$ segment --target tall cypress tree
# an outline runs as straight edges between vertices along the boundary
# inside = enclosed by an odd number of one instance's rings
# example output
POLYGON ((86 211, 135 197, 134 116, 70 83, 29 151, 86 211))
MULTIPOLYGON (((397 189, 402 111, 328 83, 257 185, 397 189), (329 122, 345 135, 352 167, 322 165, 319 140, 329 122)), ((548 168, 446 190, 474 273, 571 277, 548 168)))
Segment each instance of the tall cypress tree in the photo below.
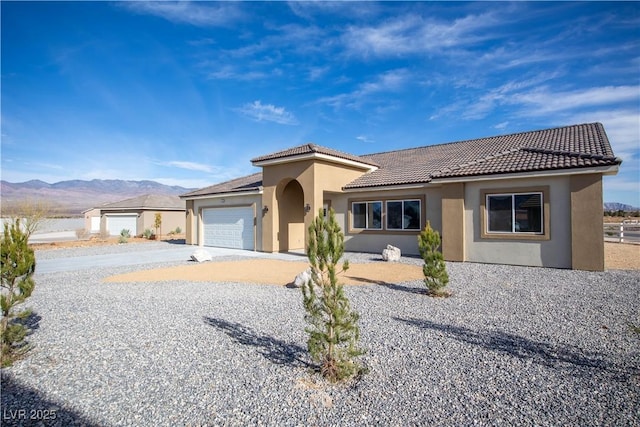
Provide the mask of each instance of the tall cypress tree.
MULTIPOLYGON (((309 238, 307 254, 311 265, 312 279, 302 286, 303 300, 306 312, 305 319, 309 325, 305 330, 309 335, 308 348, 313 360, 320 364, 321 374, 331 382, 336 382, 359 374, 362 370, 355 358, 365 353, 357 346, 359 338, 358 314, 351 309, 342 285, 337 282, 337 266, 344 253, 344 236, 335 218, 335 212, 330 208, 328 218, 324 219, 323 210, 321 209, 309 228, 309 238)), ((347 260, 342 264, 342 271, 346 271, 349 267, 347 260)))
POLYGON ((0 306, 2 313, 2 319, 0 323, 0 330, 2 345, 2 365, 6 367, 29 348, 22 343, 29 329, 20 321, 30 315, 30 310, 16 310, 16 306, 24 302, 32 294, 35 284, 32 277, 35 270, 35 257, 34 252, 28 245, 28 234, 22 231, 20 220, 16 219, 11 225, 4 223, 4 234, 0 243, 0 257, 1 283, 0 306))

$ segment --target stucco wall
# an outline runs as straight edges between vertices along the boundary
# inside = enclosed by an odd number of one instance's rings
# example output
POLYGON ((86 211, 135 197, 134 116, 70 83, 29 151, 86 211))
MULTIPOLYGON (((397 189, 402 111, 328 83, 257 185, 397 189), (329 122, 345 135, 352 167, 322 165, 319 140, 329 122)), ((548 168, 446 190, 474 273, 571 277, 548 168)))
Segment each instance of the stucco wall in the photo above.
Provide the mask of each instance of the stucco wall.
POLYGON ((194 216, 192 217, 191 226, 186 228, 191 230, 191 234, 187 238, 187 243, 201 246, 203 244, 202 209, 206 208, 251 206, 255 204, 255 210, 257 217, 255 231, 256 250, 262 251, 262 197, 259 193, 254 195, 240 195, 199 199, 193 201, 194 216))
MULTIPOLYGON (((276 252, 289 249, 287 243, 279 240, 289 236, 287 232, 280 233, 280 227, 284 224, 292 221, 287 212, 279 212, 280 208, 287 209, 287 204, 280 206, 283 199, 283 190, 291 180, 296 180, 301 185, 303 192, 303 207, 309 205, 310 211, 304 215, 304 241, 308 238, 306 231, 318 210, 322 207, 324 191, 340 191, 342 187, 364 173, 362 169, 317 159, 308 159, 265 166, 263 168, 263 204, 269 206, 269 210, 263 219, 263 250, 267 252, 276 252)), ((302 233, 299 228, 297 234, 302 233)))
MULTIPOLYGON (((411 199, 419 196, 423 199, 422 207, 421 230, 425 227, 427 219, 435 230, 441 231, 441 192, 439 187, 423 187, 419 188, 389 191, 380 191, 349 193, 325 193, 324 199, 329 200, 336 213, 336 218, 345 234, 345 250, 350 251, 380 253, 389 244, 400 248, 403 254, 410 255, 419 255, 417 243, 417 236, 420 230, 410 231, 388 231, 384 229, 384 225, 382 230, 359 231, 351 229, 349 213, 350 209, 349 202, 355 199, 375 201, 382 200, 384 205, 384 200, 394 200, 411 199)), ((383 225, 385 222, 385 210, 383 206, 383 225)))
POLYGON ((569 177, 546 177, 531 179, 519 179, 467 182, 465 188, 465 260, 473 262, 553 267, 560 268, 571 268, 571 205, 570 182, 569 177), (482 239, 481 234, 482 227, 481 220, 481 197, 482 190, 495 190, 517 188, 538 187, 549 186, 549 240, 518 240, 494 238, 490 239, 482 239))
POLYGON ((165 237, 170 231, 174 231, 178 226, 184 234, 185 230, 186 222, 186 216, 185 211, 144 211, 138 221, 138 234, 142 234, 146 229, 150 229, 155 233, 156 231, 154 226, 155 222, 155 214, 160 212, 162 221, 160 233, 165 237))

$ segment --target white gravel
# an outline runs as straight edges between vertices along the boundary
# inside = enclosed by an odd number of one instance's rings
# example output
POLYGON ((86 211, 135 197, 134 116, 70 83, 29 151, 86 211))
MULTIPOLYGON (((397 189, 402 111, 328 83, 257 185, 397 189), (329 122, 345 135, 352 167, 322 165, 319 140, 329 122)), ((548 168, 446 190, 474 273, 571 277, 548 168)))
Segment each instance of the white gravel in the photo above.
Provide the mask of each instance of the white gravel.
MULTIPOLYGON (((629 324, 640 324, 640 273, 613 271, 603 273, 448 262, 451 299, 427 298, 421 281, 346 287, 352 305, 361 315, 361 343, 369 352, 361 359, 370 371, 360 380, 337 386, 326 385, 309 367, 300 290, 274 286, 227 283, 160 282, 152 283, 102 283, 103 277, 137 269, 141 266, 36 275, 36 289, 29 303, 39 319, 28 341, 35 346, 27 358, 2 371, 2 425, 172 426, 177 425, 466 425, 607 426, 640 424, 640 336, 630 331, 629 324)), ((348 254, 352 262, 379 262, 376 255, 348 254)), ((65 257, 74 250, 57 250, 55 256, 65 257)), ((110 250, 131 251, 132 245, 110 250)), ((403 258, 403 262, 420 263, 417 259, 403 258)))

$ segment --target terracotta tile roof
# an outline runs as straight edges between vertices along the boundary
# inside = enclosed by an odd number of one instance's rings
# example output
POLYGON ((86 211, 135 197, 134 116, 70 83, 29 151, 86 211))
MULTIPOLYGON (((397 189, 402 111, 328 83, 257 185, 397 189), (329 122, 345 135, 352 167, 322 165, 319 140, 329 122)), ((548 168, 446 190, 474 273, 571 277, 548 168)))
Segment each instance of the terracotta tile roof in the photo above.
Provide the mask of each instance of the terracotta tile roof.
POLYGON ((376 162, 369 158, 353 155, 336 150, 321 146, 311 143, 310 143, 263 156, 257 157, 251 160, 252 163, 256 163, 264 161, 279 159, 314 153, 322 154, 369 165, 374 166, 379 166, 376 162))
MULTIPOLYGON (((252 159, 253 163, 314 153, 319 153, 378 167, 378 169, 363 175, 345 186, 345 190, 383 186, 426 183, 439 179, 457 177, 555 170, 620 165, 622 161, 614 155, 603 126, 599 122, 535 131, 525 132, 429 146, 357 156, 313 144, 307 144, 252 159)), ((228 193, 237 193, 262 189, 262 173, 257 173, 184 194, 182 198, 228 193)))
POLYGON ((104 210, 140 209, 147 210, 186 210, 185 202, 178 196, 168 195, 157 195, 147 194, 127 199, 120 201, 99 206, 97 209, 104 210))
POLYGON ((182 198, 229 193, 236 193, 257 191, 262 189, 262 172, 258 172, 253 174, 210 186, 187 193, 180 196, 182 198))
POLYGON ((380 164, 379 169, 358 178, 344 187, 353 189, 360 188, 430 182, 432 179, 466 176, 579 168, 586 167, 619 165, 621 160, 615 157, 603 127, 599 122, 537 131, 526 132, 416 148, 360 156, 380 164))

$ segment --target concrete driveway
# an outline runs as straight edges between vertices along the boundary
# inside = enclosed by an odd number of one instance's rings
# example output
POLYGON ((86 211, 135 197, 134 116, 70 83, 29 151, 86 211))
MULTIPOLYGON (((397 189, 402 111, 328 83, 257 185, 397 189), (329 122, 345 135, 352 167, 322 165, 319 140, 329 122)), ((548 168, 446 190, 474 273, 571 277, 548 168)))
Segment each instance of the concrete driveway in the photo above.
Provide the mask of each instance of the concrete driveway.
MULTIPOLYGON (((167 244, 167 248, 151 248, 141 243, 140 250, 96 255, 86 255, 61 257, 53 259, 43 259, 39 260, 36 255, 37 265, 37 274, 72 271, 77 271, 96 268, 112 267, 188 261, 198 246, 167 244)), ((209 247, 203 247, 214 257, 226 257, 230 256, 241 257, 251 257, 290 260, 297 260, 306 259, 303 255, 297 254, 276 253, 274 254, 245 250, 209 247)))

